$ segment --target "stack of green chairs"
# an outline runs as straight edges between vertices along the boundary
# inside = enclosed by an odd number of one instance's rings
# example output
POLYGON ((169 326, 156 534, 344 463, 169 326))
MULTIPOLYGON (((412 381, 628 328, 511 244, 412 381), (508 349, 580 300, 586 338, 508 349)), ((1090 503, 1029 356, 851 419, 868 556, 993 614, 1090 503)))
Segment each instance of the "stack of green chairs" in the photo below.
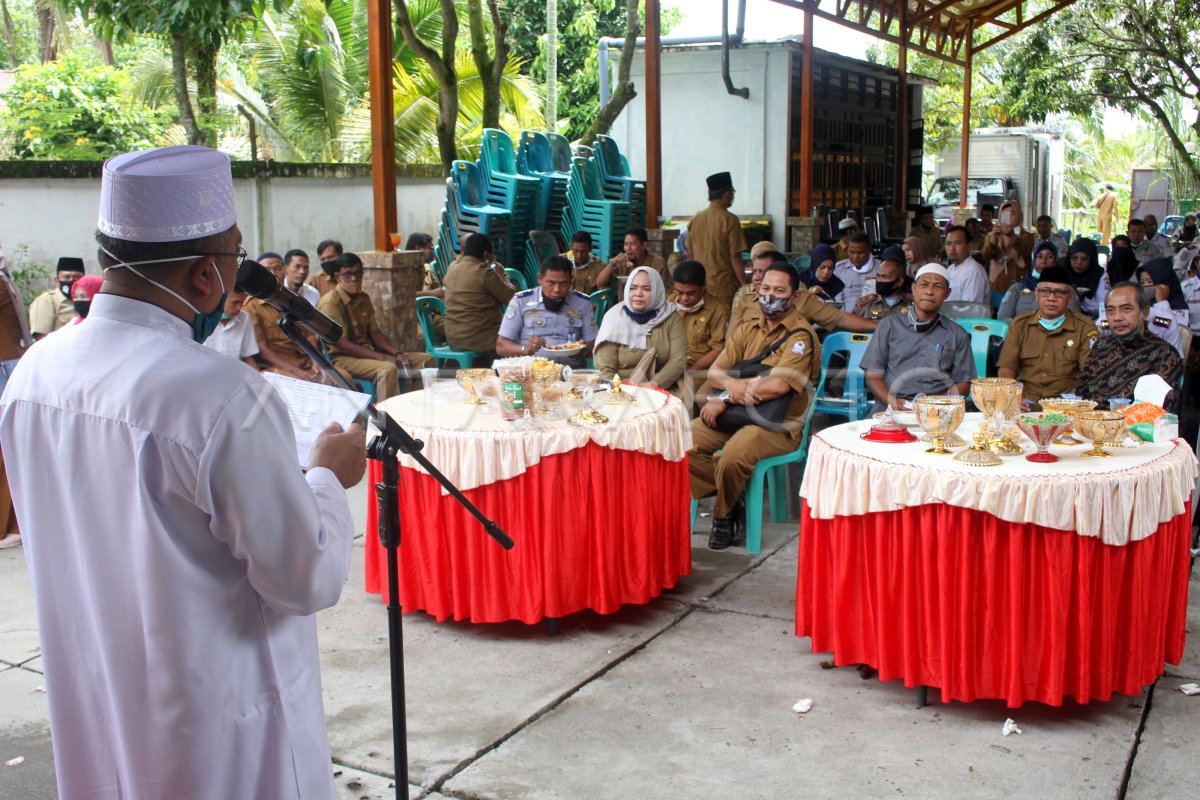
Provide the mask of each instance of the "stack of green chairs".
POLYGON ((528 231, 534 229, 540 204, 541 180, 519 173, 512 141, 506 132, 488 128, 483 131, 478 165, 483 176, 487 191, 487 205, 505 209, 510 215, 509 239, 508 243, 510 259, 505 265, 520 269, 527 275, 536 273, 537 266, 517 262, 525 260, 528 231))
POLYGON ((608 260, 621 251, 625 231, 634 226, 630 202, 605 199, 599 167, 594 158, 577 157, 573 161, 568 189, 568 204, 563 216, 561 231, 564 239, 569 240, 576 231, 586 231, 591 234, 593 241, 593 250, 600 259, 608 260))
POLYGON ((614 139, 604 135, 598 135, 595 140, 594 155, 599 166, 605 199, 625 201, 631 204, 633 227, 646 227, 646 181, 630 177, 628 161, 620 151, 614 139))
MULTIPOLYGON (((560 172, 557 168, 550 139, 542 132, 522 130, 517 155, 517 164, 522 174, 539 179, 541 183, 540 204, 533 228, 557 233, 561 228, 563 211, 567 202, 567 187, 569 179, 569 159, 567 163, 568 170, 560 172)), ((563 242, 558 243, 559 248, 564 246, 563 242)))

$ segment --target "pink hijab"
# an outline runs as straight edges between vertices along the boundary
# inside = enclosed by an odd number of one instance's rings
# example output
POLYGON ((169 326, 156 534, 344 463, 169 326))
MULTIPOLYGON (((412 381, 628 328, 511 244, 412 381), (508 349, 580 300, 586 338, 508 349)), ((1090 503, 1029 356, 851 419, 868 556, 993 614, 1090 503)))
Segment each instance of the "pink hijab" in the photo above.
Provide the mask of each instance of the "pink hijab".
MULTIPOLYGON (((99 275, 87 275, 73 283, 71 291, 73 301, 76 299, 76 293, 82 289, 85 294, 88 301, 92 301, 100 289, 103 283, 103 276, 99 275)), ((72 324, 78 324, 84 320, 84 317, 76 317, 72 324)))

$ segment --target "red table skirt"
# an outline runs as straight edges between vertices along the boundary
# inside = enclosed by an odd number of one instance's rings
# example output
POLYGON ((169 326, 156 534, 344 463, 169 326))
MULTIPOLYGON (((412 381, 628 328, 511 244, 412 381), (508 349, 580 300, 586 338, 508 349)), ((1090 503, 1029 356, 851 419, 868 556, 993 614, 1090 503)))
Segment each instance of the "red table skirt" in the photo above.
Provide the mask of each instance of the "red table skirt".
MULTIPOLYGON (((399 494, 402 536, 398 556, 401 605, 405 611, 425 610, 440 621, 450 618, 483 622, 518 620, 531 623, 588 609, 611 614, 623 604, 644 604, 691 572, 691 550, 687 461, 669 462, 655 456, 588 443, 585 447, 545 458, 518 477, 469 490, 464 494, 511 536, 516 546, 507 552, 485 533, 479 523, 450 497, 441 494, 438 482, 424 473, 402 467, 399 494)), ((377 515, 373 487, 381 478, 381 467, 372 461, 365 555, 365 590, 387 596, 387 557, 376 534, 377 515)))
POLYGON ((825 520, 812 519, 807 504, 803 506, 796 607, 796 635, 811 637, 814 652, 832 651, 837 665, 863 663, 876 667, 882 680, 901 678, 906 686, 940 687, 943 702, 1001 698, 1014 708, 1029 700, 1060 706, 1065 696, 1080 702, 1109 699, 1114 692, 1135 696, 1162 673, 1165 661, 1178 664, 1184 651, 1189 565, 1190 512, 1161 525, 1152 536, 1122 547, 1105 545, 1098 539, 1034 525, 1007 523, 987 513, 943 504, 923 505, 897 511, 825 520))

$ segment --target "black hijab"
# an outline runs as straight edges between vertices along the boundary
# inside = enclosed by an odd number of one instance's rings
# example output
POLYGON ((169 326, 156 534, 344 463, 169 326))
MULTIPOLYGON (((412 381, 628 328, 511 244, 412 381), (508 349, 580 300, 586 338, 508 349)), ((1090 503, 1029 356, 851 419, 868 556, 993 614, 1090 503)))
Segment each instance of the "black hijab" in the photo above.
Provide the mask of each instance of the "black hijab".
POLYGON ((845 286, 844 282, 837 277, 836 274, 831 274, 828 280, 824 281, 817 280, 816 273, 817 265, 815 264, 800 275, 802 283, 811 290, 814 287, 819 287, 829 299, 834 299, 844 290, 845 286))
POLYGON ((1109 278, 1110 287, 1119 283, 1132 280, 1138 266, 1136 256, 1130 247, 1119 247, 1113 249, 1108 259, 1106 270, 1109 278))
POLYGON ((1140 274, 1144 272, 1150 275, 1155 285, 1168 285, 1170 292, 1168 298, 1168 303, 1173 310, 1188 310, 1188 304, 1183 294, 1179 279, 1174 270, 1172 260, 1168 258, 1156 258, 1147 261, 1136 270, 1136 275, 1140 280, 1140 274))
POLYGON ((1088 297, 1095 297, 1101 280, 1104 275, 1104 270, 1099 264, 1097 247, 1094 241, 1081 237, 1076 239, 1070 247, 1068 254, 1068 262, 1070 261, 1070 257, 1078 253, 1084 253, 1088 256, 1089 264, 1086 270, 1081 273, 1077 272, 1072 265, 1068 263, 1067 268, 1070 284, 1077 289, 1085 289, 1088 297))

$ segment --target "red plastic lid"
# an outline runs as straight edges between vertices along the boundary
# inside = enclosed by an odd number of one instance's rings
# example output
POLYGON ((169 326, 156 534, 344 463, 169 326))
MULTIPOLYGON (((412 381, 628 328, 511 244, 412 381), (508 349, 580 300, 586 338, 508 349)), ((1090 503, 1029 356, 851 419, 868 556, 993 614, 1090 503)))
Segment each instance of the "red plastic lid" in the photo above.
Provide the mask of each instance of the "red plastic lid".
POLYGON ((873 426, 868 432, 860 435, 862 439, 875 442, 892 443, 905 443, 917 441, 917 438, 902 427, 894 428, 889 428, 878 426, 873 426))

